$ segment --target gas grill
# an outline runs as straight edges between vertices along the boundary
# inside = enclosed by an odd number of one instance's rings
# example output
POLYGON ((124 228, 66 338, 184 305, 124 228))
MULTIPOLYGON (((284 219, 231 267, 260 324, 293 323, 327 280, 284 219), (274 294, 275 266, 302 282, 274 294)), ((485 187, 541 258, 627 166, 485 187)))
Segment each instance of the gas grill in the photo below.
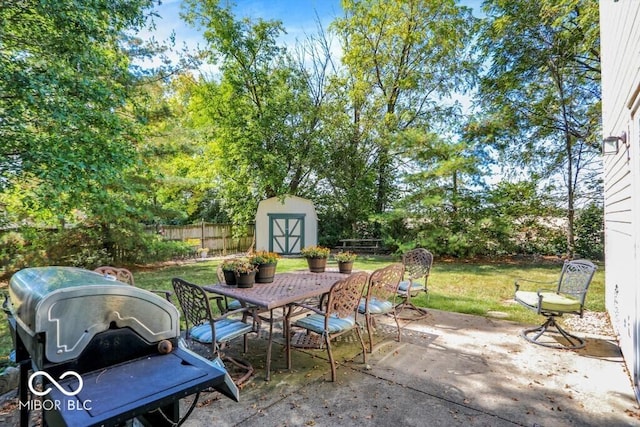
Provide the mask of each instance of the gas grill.
POLYGON ((221 362, 207 360, 181 346, 178 311, 171 303, 154 294, 91 271, 70 267, 25 268, 12 276, 9 287, 8 313, 9 323, 15 336, 16 360, 20 365, 20 384, 19 391, 21 426, 27 426, 29 410, 42 409, 45 426, 117 426, 134 419, 146 426, 174 425, 180 420, 179 399, 212 387, 228 397, 238 401, 238 391, 221 362), (41 390, 33 385, 42 378, 41 390))

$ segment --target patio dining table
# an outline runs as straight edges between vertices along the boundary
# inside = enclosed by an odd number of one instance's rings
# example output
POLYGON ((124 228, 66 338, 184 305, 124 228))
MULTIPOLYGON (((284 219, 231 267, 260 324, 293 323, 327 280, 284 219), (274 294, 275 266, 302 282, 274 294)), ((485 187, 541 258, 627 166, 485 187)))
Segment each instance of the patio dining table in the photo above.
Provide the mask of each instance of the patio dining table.
POLYGON ((256 283, 250 288, 240 288, 220 283, 202 286, 206 291, 220 295, 236 299, 244 304, 250 304, 260 309, 269 311, 269 329, 265 371, 265 380, 269 382, 273 337, 274 309, 283 308, 285 313, 284 318, 283 331, 286 344, 286 359, 287 369, 291 369, 289 326, 290 318, 293 311, 293 303, 299 302, 316 297, 320 297, 329 291, 334 283, 349 276, 336 272, 313 273, 307 272, 276 273, 273 283, 256 283))

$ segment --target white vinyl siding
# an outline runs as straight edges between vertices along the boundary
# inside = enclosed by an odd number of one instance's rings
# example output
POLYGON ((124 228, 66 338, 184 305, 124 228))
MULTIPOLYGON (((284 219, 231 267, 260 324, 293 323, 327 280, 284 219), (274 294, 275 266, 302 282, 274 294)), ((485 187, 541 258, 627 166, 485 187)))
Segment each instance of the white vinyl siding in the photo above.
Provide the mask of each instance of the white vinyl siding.
POLYGON ((627 144, 620 143, 618 154, 603 156, 604 168, 605 212, 605 270, 606 304, 614 328, 618 334, 621 348, 637 392, 640 375, 639 324, 640 314, 638 301, 640 297, 638 282, 640 275, 640 260, 638 248, 640 248, 640 165, 638 155, 640 138, 640 2, 635 0, 600 0, 600 9, 603 137, 627 134, 627 144))

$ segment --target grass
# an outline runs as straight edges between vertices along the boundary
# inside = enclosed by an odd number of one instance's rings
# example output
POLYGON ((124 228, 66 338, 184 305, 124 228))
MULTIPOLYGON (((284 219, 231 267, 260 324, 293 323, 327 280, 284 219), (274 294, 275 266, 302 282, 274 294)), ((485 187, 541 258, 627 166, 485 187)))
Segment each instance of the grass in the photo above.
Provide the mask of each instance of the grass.
MULTIPOLYGON (((429 296, 422 295, 414 300, 417 305, 441 310, 485 316, 492 312, 504 312, 505 319, 525 324, 539 324, 541 319, 537 314, 513 302, 514 282, 518 277, 547 283, 557 281, 562 265, 560 260, 515 261, 507 260, 493 262, 483 261, 468 262, 457 260, 440 260, 436 259, 429 280, 429 296)), ((171 279, 176 276, 200 285, 217 283, 216 269, 222 260, 201 261, 131 269, 135 276, 136 286, 147 289, 164 289, 171 290, 171 279)), ((604 293, 604 268, 600 266, 591 284, 587 297, 587 309, 591 311, 605 312, 604 293)), ((354 270, 372 271, 399 260, 389 257, 359 256, 354 263, 354 270)), ((308 269, 304 258, 281 258, 278 263, 277 272, 283 272, 308 269)), ((0 321, 0 355, 8 355, 12 345, 6 321, 0 321)), ((327 268, 337 268, 335 261, 329 260, 327 268)), ((530 284, 526 290, 536 290, 540 285, 530 284)), ((6 356, 0 356, 0 365, 6 360, 6 356)), ((0 285, 0 290, 6 290, 7 283, 0 285)))

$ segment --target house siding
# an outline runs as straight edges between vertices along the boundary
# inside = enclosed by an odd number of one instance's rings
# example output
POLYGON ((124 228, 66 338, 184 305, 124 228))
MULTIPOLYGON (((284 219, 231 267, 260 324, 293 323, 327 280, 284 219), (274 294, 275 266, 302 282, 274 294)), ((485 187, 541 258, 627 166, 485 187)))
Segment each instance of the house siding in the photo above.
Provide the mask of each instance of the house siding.
POLYGON ((600 0, 601 57, 602 75, 602 115, 603 137, 621 135, 624 131, 628 137, 626 145, 621 143, 617 154, 603 156, 604 167, 605 215, 605 262, 606 306, 611 318, 612 324, 619 337, 619 342, 637 394, 640 376, 639 325, 639 293, 640 261, 638 251, 640 240, 640 166, 638 156, 640 134, 640 2, 633 0, 600 0))

